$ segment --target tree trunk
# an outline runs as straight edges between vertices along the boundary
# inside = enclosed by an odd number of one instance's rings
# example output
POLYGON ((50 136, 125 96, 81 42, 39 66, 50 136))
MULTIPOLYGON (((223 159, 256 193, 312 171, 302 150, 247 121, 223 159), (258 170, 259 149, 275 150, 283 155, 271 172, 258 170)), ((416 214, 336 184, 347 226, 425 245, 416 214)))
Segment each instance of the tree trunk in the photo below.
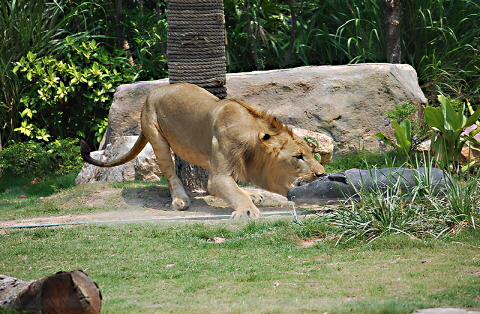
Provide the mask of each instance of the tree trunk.
POLYGON ((249 0, 246 5, 242 3, 242 7, 245 20, 247 21, 246 28, 247 35, 249 39, 252 56, 253 59, 257 70, 261 70, 262 66, 261 67, 260 59, 258 55, 258 50, 256 40, 254 34, 253 35, 252 21, 249 15, 250 4, 249 0))
POLYGON ((401 63, 401 32, 400 15, 401 13, 400 0, 383 0, 383 8, 385 28, 386 48, 386 58, 388 63, 401 63))
POLYGON ((296 35, 297 25, 297 17, 293 0, 285 0, 285 1, 289 6, 291 17, 292 30, 290 35, 290 39, 288 48, 284 62, 283 66, 284 68, 288 66, 291 62, 291 61, 293 54, 296 35))
MULTIPOLYGON (((195 84, 207 90, 221 99, 226 98, 226 90, 224 86, 226 82, 225 36, 223 2, 222 0, 169 0, 167 4, 167 20, 168 24, 167 37, 167 55, 170 83, 185 82, 195 84)), ((207 185, 208 171, 196 166, 190 165, 176 156, 177 173, 185 186, 192 191, 196 190, 207 191, 207 185)))
POLYGON ((60 272, 37 280, 28 281, 24 281, 11 277, 0 275, 0 308, 22 311, 32 314, 96 314, 100 313, 102 296, 97 286, 84 272, 83 271, 60 272))
POLYGON ((114 5, 114 21, 115 25, 116 41, 117 49, 122 49, 124 44, 124 38, 123 40, 122 30, 120 22, 121 21, 122 5, 122 0, 115 0, 114 5))

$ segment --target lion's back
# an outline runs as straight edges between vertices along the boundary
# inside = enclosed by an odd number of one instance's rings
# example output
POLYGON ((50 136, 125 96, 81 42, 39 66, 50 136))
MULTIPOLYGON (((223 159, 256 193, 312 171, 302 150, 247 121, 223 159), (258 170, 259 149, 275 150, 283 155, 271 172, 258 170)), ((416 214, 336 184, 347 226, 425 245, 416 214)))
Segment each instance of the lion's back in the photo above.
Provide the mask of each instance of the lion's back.
POLYGON ((207 162, 211 155, 212 130, 216 113, 221 106, 218 98, 201 88, 191 84, 183 83, 179 83, 170 85, 163 86, 151 92, 142 111, 142 130, 153 125, 157 125, 161 134, 168 142, 173 151, 183 159, 193 164, 208 168, 207 162))

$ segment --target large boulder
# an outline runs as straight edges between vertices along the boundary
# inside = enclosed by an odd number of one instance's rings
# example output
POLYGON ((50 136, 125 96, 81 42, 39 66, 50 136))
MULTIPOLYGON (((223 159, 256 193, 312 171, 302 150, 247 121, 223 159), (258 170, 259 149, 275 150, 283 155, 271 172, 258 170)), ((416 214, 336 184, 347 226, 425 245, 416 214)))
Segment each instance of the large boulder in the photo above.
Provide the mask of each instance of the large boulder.
MULTIPOLYGON (((345 153, 359 149, 374 150, 383 149, 383 142, 371 135, 379 132, 392 133, 389 120, 386 116, 386 112, 391 109, 393 104, 409 103, 420 105, 427 101, 419 87, 415 70, 410 65, 378 64, 358 64, 360 65, 302 67, 290 69, 227 74, 227 85, 228 97, 241 99, 276 116, 283 122, 301 129, 322 134, 316 138, 325 140, 319 142, 323 164, 330 160, 334 144, 336 153, 345 153)), ((100 146, 103 150, 110 144, 119 145, 116 140, 124 136, 138 135, 140 131, 140 112, 150 90, 169 84, 168 78, 160 80, 121 85, 117 88, 109 114, 109 126, 100 146)), ((104 169, 105 173, 114 170, 104 169)), ((97 174, 97 178, 106 176, 97 174)), ((130 147, 123 147, 125 152, 130 147)))
MULTIPOLYGON (((241 99, 273 114, 285 123, 304 129, 328 135, 333 138, 336 153, 345 153, 357 149, 375 150, 383 147, 383 142, 371 135, 391 130, 390 121, 386 116, 386 112, 396 105, 408 102, 417 105, 425 104, 427 101, 418 84, 416 72, 410 65, 400 64, 357 64, 359 65, 301 67, 290 69, 227 74, 228 97, 241 99)), ((140 110, 151 90, 169 83, 167 78, 161 80, 122 85, 117 88, 109 116, 109 125, 104 141, 104 145, 112 142, 114 138, 127 135, 138 135, 140 128, 139 122, 140 110)))
POLYGON ((373 150, 383 149, 383 143, 371 135, 381 132, 391 133, 390 119, 386 118, 386 112, 396 105, 408 102, 417 105, 425 104, 427 100, 419 87, 416 72, 410 65, 400 64, 360 64, 356 65, 299 67, 291 69, 232 74, 227 75, 228 97, 238 98, 266 110, 279 118, 285 123, 294 125, 301 128, 329 135, 334 139, 335 153, 346 153, 360 149, 373 150))

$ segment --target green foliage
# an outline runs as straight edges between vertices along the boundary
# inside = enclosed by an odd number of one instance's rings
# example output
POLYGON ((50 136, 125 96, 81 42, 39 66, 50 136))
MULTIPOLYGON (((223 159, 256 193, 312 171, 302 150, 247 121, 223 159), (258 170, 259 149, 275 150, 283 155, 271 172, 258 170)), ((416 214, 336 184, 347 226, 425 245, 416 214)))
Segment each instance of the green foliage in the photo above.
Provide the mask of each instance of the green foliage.
POLYGON ((442 0, 438 1, 428 0, 402 2, 403 13, 402 20, 404 27, 402 39, 405 53, 404 58, 406 62, 414 66, 418 73, 420 82, 423 90, 430 101, 435 101, 437 94, 455 95, 457 97, 477 97, 480 90, 480 84, 478 68, 480 61, 480 53, 477 48, 480 43, 480 4, 474 0, 462 0, 458 1, 442 0))
POLYGON ((327 173, 332 173, 341 172, 351 168, 367 169, 371 167, 375 167, 380 168, 401 166, 405 163, 397 158, 397 153, 393 151, 382 153, 377 152, 361 151, 356 151, 349 154, 341 156, 337 156, 330 162, 324 166, 327 173))
MULTIPOLYGON (((359 188, 357 192, 362 200, 348 199, 340 204, 340 210, 336 209, 325 215, 319 215, 317 219, 320 224, 324 224, 334 227, 334 231, 325 238, 336 238, 337 244, 357 239, 369 242, 389 234, 401 234, 420 239, 435 238, 467 228, 476 228, 480 214, 478 207, 480 200, 478 189, 479 183, 478 178, 468 178, 467 182, 463 178, 446 176, 446 180, 451 182, 445 192, 440 192, 432 187, 430 175, 428 171, 423 174, 419 173, 415 175, 416 186, 410 189, 402 189, 399 185, 385 186, 372 189, 365 189, 359 188)), ((429 167, 432 162, 425 162, 429 167)))
POLYGON ((167 24, 165 8, 166 4, 161 1, 153 2, 145 1, 142 7, 135 6, 135 3, 124 3, 124 15, 122 21, 125 37, 128 41, 131 48, 132 58, 137 68, 136 80, 148 80, 164 78, 168 76, 166 54, 167 24))
MULTIPOLYGON (((289 6, 283 2, 251 0, 229 0, 225 2, 226 25, 228 40, 227 48, 229 60, 228 67, 230 71, 245 71, 257 69, 257 63, 263 69, 302 65, 344 64, 366 62, 385 62, 385 34, 382 8, 379 1, 360 1, 356 0, 340 1, 333 0, 323 1, 301 1, 289 6), (254 44, 252 48, 246 29, 249 24, 253 28, 254 44), (285 64, 290 46, 293 37, 293 56, 289 63, 285 64), (257 50, 259 62, 253 60, 252 50, 257 50), (292 24, 296 16, 296 25, 292 24)), ((439 92, 466 97, 478 97, 480 90, 480 83, 478 69, 480 65, 479 45, 480 39, 480 6, 476 0, 443 1, 421 0, 402 4, 402 57, 405 63, 411 64, 417 71, 420 83, 427 97, 432 101, 439 92)))
MULTIPOLYGON (((51 56, 40 57, 31 52, 17 62, 13 72, 22 74, 22 78, 30 83, 30 87, 23 95, 20 101, 23 105, 21 112, 21 126, 14 130, 32 138, 48 141, 50 136, 57 138, 74 137, 78 136, 88 138, 94 135, 97 141, 101 134, 97 134, 100 128, 104 129, 104 119, 113 98, 113 93, 117 85, 132 82, 135 73, 130 67, 126 59, 118 54, 112 54, 94 40, 83 42, 75 42, 68 36, 65 43, 66 47, 62 57, 58 59, 51 56)), ((28 82, 24 82, 25 87, 28 82)))
POLYGON ((71 173, 80 169, 83 163, 80 156, 79 143, 78 139, 64 139, 47 143, 29 142, 13 144, 10 145, 0 152, 0 169, 3 171, 2 176, 23 176, 31 178, 58 175, 63 175, 71 173))
POLYGON ((451 222, 457 224, 461 228, 471 228, 475 229, 478 225, 478 221, 480 217, 480 208, 479 210, 480 198, 479 187, 480 183, 478 177, 471 177, 465 181, 458 181, 455 185, 448 186, 445 203, 440 205, 438 209, 439 211, 443 210, 449 214, 447 216, 451 222))
MULTIPOLYGON (((136 71, 134 79, 148 80, 166 77, 166 18, 164 1, 123 1, 121 15, 117 14, 112 3, 104 0, 94 2, 79 0, 49 2, 45 1, 8 0, 0 5, 0 29, 4 30, 0 35, 0 82, 4 88, 0 94, 0 124, 5 128, 1 135, 4 143, 12 139, 20 141, 19 133, 31 138, 40 138, 76 136, 77 131, 86 135, 93 143, 104 123, 106 104, 100 103, 99 112, 81 111, 82 103, 73 105, 71 100, 64 104, 59 101, 62 114, 76 108, 78 119, 62 124, 52 118, 52 109, 43 117, 37 107, 25 106, 24 92, 31 98, 40 98, 30 90, 32 83, 39 84, 32 75, 32 82, 25 78, 26 73, 12 72, 15 63, 31 51, 38 60, 46 59, 67 63, 69 57, 64 42, 67 35, 77 38, 88 36, 95 39, 110 56, 130 56, 136 71), (117 54, 115 48, 119 39, 127 41, 131 49, 117 54), (87 123, 76 130, 67 130, 67 134, 59 135, 68 126, 85 119, 87 123)), ((226 0, 224 4, 228 43, 227 66, 229 71, 244 71, 306 65, 340 64, 385 61, 385 46, 383 14, 380 2, 372 0, 320 1, 226 0), (253 39, 247 35, 247 26, 252 27, 253 39), (258 60, 254 60, 252 50, 258 54, 258 60)), ((479 45, 480 41, 480 5, 474 0, 418 0, 402 4, 402 52, 403 62, 411 64, 417 71, 422 88, 429 100, 433 100, 439 93, 478 100, 480 85, 478 69, 480 65, 479 45)), ((412 134, 417 135, 415 121, 411 120, 412 134)), ((419 138, 412 138, 412 150, 417 145, 419 138)), ((47 63, 45 71, 55 66, 47 63)), ((405 118, 396 120, 400 124, 405 118)), ((104 64, 99 63, 101 72, 104 64)), ((70 86, 64 81, 65 89, 70 86)), ((123 82, 132 81, 131 77, 123 82)))
POLYGON ((321 160, 321 157, 319 149, 319 144, 317 140, 311 137, 306 137, 302 138, 304 139, 308 146, 312 148, 312 151, 314 155, 314 157, 320 164, 321 160))
POLYGON ((66 14, 59 3, 45 0, 32 1, 26 0, 6 0, 0 2, 0 57, 0 100, 0 124, 3 129, 0 140, 6 141, 6 139, 18 138, 13 132, 19 118, 20 108, 20 100, 24 87, 17 74, 12 72, 15 62, 30 51, 34 51, 40 55, 51 55, 61 50, 61 38, 65 36, 64 28, 67 24, 69 18, 74 12, 66 14))
POLYGON ((396 120, 392 120, 392 124, 394 128, 394 134, 396 142, 390 141, 384 133, 378 133, 374 135, 380 138, 387 144, 391 146, 403 157, 404 161, 408 160, 412 145, 411 134, 411 125, 409 120, 405 119, 399 124, 396 120))
POLYGON ((425 109, 425 117, 426 123, 436 131, 432 138, 431 147, 435 154, 435 158, 441 167, 446 167, 452 164, 456 167, 459 164, 461 156, 461 151, 467 141, 478 143, 473 137, 474 134, 467 135, 461 134, 465 129, 477 122, 480 117, 480 109, 476 111, 469 117, 466 115, 464 103, 457 112, 452 105, 452 100, 442 95, 438 95, 438 99, 440 103, 440 108, 428 106, 425 109))
POLYGON ((414 105, 409 103, 401 103, 403 104, 396 105, 392 105, 393 109, 387 112, 387 117, 398 122, 399 123, 404 120, 412 117, 412 115, 419 111, 419 106, 414 105))

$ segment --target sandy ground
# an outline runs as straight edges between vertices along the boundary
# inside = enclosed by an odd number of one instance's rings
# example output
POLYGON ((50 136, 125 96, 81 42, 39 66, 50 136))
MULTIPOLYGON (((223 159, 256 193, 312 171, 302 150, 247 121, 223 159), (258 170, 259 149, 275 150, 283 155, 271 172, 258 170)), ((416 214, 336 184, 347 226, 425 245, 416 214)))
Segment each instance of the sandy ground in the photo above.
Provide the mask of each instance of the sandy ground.
MULTIPOLYGON (((43 200, 43 202, 50 202, 55 206, 62 209, 76 208, 95 209, 92 213, 65 215, 19 219, 0 220, 0 227, 26 226, 78 222, 92 222, 127 221, 136 220, 140 221, 149 220, 168 220, 197 219, 201 220, 216 219, 228 219, 233 210, 222 200, 205 193, 190 193, 192 203, 189 209, 185 211, 177 211, 171 208, 171 200, 168 188, 161 186, 147 186, 116 188, 106 184, 92 184, 83 186, 74 194, 56 194, 43 200)), ((301 213, 303 209, 322 210, 320 206, 296 207, 283 196, 253 187, 245 187, 246 192, 261 195, 263 201, 256 203, 263 215, 270 216, 279 213, 283 215, 290 215, 296 212, 301 213)))

